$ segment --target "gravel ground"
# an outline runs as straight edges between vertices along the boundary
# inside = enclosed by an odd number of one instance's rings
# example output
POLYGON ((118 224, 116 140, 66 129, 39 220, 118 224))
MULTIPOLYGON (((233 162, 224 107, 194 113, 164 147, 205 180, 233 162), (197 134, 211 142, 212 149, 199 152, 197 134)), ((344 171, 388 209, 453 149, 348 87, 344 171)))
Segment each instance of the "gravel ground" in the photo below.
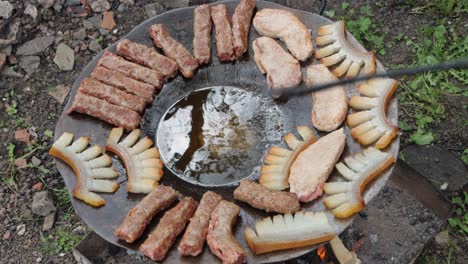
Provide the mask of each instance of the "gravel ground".
MULTIPOLYGON (((113 43, 151 15, 155 15, 169 9, 207 2, 182 0, 167 1, 131 0, 81 0, 81 3, 91 3, 91 6, 83 7, 78 0, 0 0, 0 29, 0 52, 6 53, 6 67, 0 78, 0 174, 0 263, 65 263, 74 262, 70 249, 88 230, 70 207, 63 182, 47 152, 52 142, 51 135, 58 117, 62 111, 68 90, 74 79, 97 52, 113 43), (113 11, 105 17, 112 17, 117 25, 110 30, 100 28, 102 11, 113 11), (45 191, 51 204, 33 205, 35 195, 45 191), (55 219, 55 225, 50 229, 44 226, 44 218, 55 219)), ((420 25, 436 23, 432 16, 412 13, 405 1, 392 0, 378 5, 371 5, 373 13, 390 38, 402 34, 415 38, 420 25)), ((467 103, 465 97, 445 97, 444 101, 451 116, 433 128, 440 135, 439 144, 459 155, 467 145, 467 135, 463 133, 467 107, 458 107, 467 103)), ((388 49, 385 56, 378 56, 386 65, 409 63, 413 60, 411 52, 402 42, 388 49)), ((318 1, 285 1, 276 2, 307 11, 317 12, 318 1)), ((440 245, 432 241, 425 253, 444 257, 448 246, 440 245)), ((341 15, 341 1, 328 1, 327 10, 336 10, 336 16, 341 15)), ((352 2, 351 6, 357 9, 371 3, 361 0, 352 2)), ((453 240, 458 243, 466 241, 466 236, 455 232, 453 240)), ((403 134, 402 145, 409 144, 408 137, 403 134)), ((400 110, 401 118, 405 119, 405 113, 400 110)), ((112 27, 112 20, 106 20, 108 24, 112 27)), ((2 57, 0 53, 0 67, 2 67, 2 57)), ((464 31, 466 36, 466 16, 464 31)))

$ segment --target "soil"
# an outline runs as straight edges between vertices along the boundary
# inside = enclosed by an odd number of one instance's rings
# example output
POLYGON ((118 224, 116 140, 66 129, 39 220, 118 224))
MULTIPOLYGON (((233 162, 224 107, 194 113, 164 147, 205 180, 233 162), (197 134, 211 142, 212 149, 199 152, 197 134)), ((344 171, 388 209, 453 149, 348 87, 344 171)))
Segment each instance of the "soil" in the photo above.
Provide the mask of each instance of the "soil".
MULTIPOLYGON (((35 5, 38 11, 36 21, 21 11, 18 17, 21 23, 16 42, 12 46, 13 56, 18 47, 30 40, 47 35, 55 36, 55 43, 40 54, 40 65, 33 74, 20 78, 8 77, 0 74, 0 149, 0 169, 2 180, 0 184, 0 263, 75 263, 70 250, 59 250, 60 254, 51 254, 47 252, 41 238, 53 233, 53 231, 42 232, 43 217, 34 215, 31 210, 32 197, 37 190, 33 189, 35 185, 42 182, 57 206, 57 216, 54 227, 70 231, 86 225, 69 209, 69 204, 59 192, 64 186, 63 180, 54 167, 53 162, 47 151, 53 141, 46 131, 54 131, 57 119, 64 107, 48 94, 58 85, 71 86, 75 78, 96 53, 87 49, 76 52, 73 71, 61 71, 53 61, 55 54, 55 47, 62 41, 73 49, 84 44, 89 45, 93 39, 98 39, 104 48, 117 40, 147 18, 144 6, 155 1, 145 0, 137 0, 134 5, 127 6, 125 11, 119 11, 119 0, 110 1, 117 27, 105 36, 98 29, 86 30, 86 37, 80 41, 72 34, 82 28, 84 20, 95 15, 92 11, 87 18, 75 17, 67 11, 67 7, 63 7, 61 11, 57 11, 52 7, 46 10, 34 0, 8 0, 19 10, 23 10, 28 3, 35 5), (16 158, 28 154, 26 160, 30 163, 33 157, 41 161, 41 166, 49 172, 35 168, 14 169, 14 185, 6 183, 7 176, 11 170, 11 162, 8 155, 8 147, 11 142, 15 145, 14 155, 16 158), (32 143, 27 144, 15 140, 15 131, 22 128, 30 129, 32 143), (20 224, 26 224, 26 232, 22 235, 16 230, 20 224), (16 104, 17 113, 13 115, 9 106, 16 104), (30 154, 30 147, 43 146, 30 154)), ((411 8, 420 3, 407 4, 408 1, 382 1, 381 6, 371 5, 375 18, 387 33, 389 39, 400 33, 414 38, 418 36, 417 29, 423 25, 432 25, 437 22, 433 15, 411 13, 411 8)), ((439 135, 437 144, 453 152, 458 156, 468 144, 465 122, 467 111, 466 107, 459 107, 467 104, 466 97, 444 97, 446 110, 451 116, 432 128, 433 133, 439 135)), ((411 63, 413 59, 411 52, 403 43, 398 43, 392 48, 388 48, 385 56, 378 57, 386 65, 411 63)), ((300 0, 296 1, 283 0, 275 2, 306 11, 317 12, 319 1, 300 0)), ((442 246, 432 241, 423 252, 421 256, 435 256, 440 260, 446 260, 449 245, 442 246)), ((466 245, 467 237, 459 232, 450 232, 451 239, 457 245, 466 245)), ((328 0, 326 10, 335 10, 337 16, 342 14, 340 1, 328 0)), ((18 65, 20 57, 10 56, 6 66, 24 74, 18 65)), ((350 6, 357 10, 362 6, 369 4, 369 0, 350 1, 350 6)), ((467 263, 466 257, 452 259, 452 263, 467 263)), ((407 135, 402 134, 402 146, 410 144, 407 135)), ((454 250, 452 254, 466 254, 466 251, 454 250)), ((199 4, 206 1, 189 1, 190 5, 199 4)), ((400 111, 400 119, 406 119, 405 111, 400 111)), ((70 0, 64 1, 57 0, 54 2, 80 2, 70 0)), ((464 30, 466 34, 467 29, 465 16, 464 30)), ((80 236, 79 231, 75 235, 80 236)))

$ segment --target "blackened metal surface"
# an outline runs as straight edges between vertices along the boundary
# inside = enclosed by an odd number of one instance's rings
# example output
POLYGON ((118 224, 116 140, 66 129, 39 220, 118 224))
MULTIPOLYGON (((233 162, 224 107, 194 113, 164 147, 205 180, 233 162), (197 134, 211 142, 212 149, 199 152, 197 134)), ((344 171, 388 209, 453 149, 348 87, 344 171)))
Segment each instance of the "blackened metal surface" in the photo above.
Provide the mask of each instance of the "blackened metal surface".
MULTIPOLYGON (((311 126, 310 117, 312 106, 311 96, 290 99, 289 101, 275 102, 269 96, 265 77, 260 73, 253 60, 253 53, 250 48, 248 53, 235 63, 220 63, 214 51, 211 64, 201 67, 192 79, 185 79, 180 75, 165 84, 162 91, 156 98, 151 108, 146 110, 141 126, 145 135, 155 139, 157 126, 162 115, 170 106, 196 89, 212 86, 232 86, 251 91, 277 105, 280 115, 268 121, 271 128, 265 131, 272 139, 266 146, 273 144, 281 144, 281 137, 285 132, 294 131, 296 126, 303 125, 311 126)), ((127 211, 134 207, 144 196, 137 194, 127 194, 124 170, 120 162, 115 158, 114 165, 119 171, 120 188, 113 194, 100 194, 108 202, 102 208, 94 208, 73 198, 71 200, 77 214, 98 234, 110 242, 129 249, 137 250, 142 241, 147 237, 147 232, 132 245, 118 240, 112 233, 117 225, 121 223, 127 211)), ((101 51, 87 66, 75 81, 70 94, 68 102, 57 124, 55 134, 55 140, 65 131, 73 133, 77 136, 90 136, 93 144, 103 145, 112 126, 91 117, 78 114, 67 115, 65 112, 69 107, 82 80, 90 75, 102 53, 101 51)), ((170 34, 190 50, 192 46, 193 28, 193 7, 170 11, 145 21, 124 37, 146 45, 154 46, 146 30, 153 24, 158 23, 165 24, 170 34)), ((299 256, 311 251, 314 247, 275 252, 256 256, 250 251, 244 238, 243 231, 247 225, 253 225, 255 220, 271 215, 253 208, 241 202, 235 202, 243 209, 234 229, 235 235, 248 254, 248 261, 254 263, 279 261, 299 256)), ((199 200, 204 192, 209 189, 220 194, 227 200, 233 200, 232 193, 237 183, 226 186, 208 188, 192 184, 173 175, 166 169, 161 183, 173 187, 183 194, 199 200)), ((290 9, 280 5, 264 1, 257 1, 257 9, 270 8, 286 9, 294 13, 312 32, 315 37, 319 27, 333 22, 318 15, 302 11, 290 9)), ((166 258, 166 263, 211 263, 217 261, 206 247, 202 255, 192 258, 181 257, 174 246, 166 258)), ((379 192, 390 176, 391 168, 369 185, 364 197, 367 202, 379 192)), ((75 177, 71 169, 58 160, 57 167, 63 177, 70 194, 75 184, 75 177)), ((349 136, 349 128, 345 125, 345 131, 348 136, 344 156, 361 151, 362 147, 349 136)), ((341 233, 352 222, 352 218, 337 221, 328 211, 329 219, 337 233, 341 233)), ((397 100, 393 97, 388 108, 388 118, 392 124, 397 124, 397 100)), ((301 206, 305 210, 325 210, 321 199, 301 206)), ((385 150, 397 155, 399 144, 399 137, 385 150)), ((228 7, 232 15, 238 1, 223 1, 228 7)), ((354 86, 347 86, 348 97, 359 94, 354 86)), ((352 36, 348 34, 349 41, 357 47, 363 49, 352 36)), ((257 37, 255 30, 251 27, 249 43, 257 37)), ((258 165, 254 168, 253 179, 259 175, 255 171, 262 165, 259 158, 258 165)), ((160 218, 156 217, 149 227, 155 226, 160 218)), ((317 63, 312 60, 303 64, 303 71, 309 63, 317 63)), ((383 66, 378 61, 378 71, 384 71, 383 66)), ((109 47, 109 51, 115 51, 115 44, 109 47)), ((333 172, 332 178, 338 177, 337 172, 333 172)))

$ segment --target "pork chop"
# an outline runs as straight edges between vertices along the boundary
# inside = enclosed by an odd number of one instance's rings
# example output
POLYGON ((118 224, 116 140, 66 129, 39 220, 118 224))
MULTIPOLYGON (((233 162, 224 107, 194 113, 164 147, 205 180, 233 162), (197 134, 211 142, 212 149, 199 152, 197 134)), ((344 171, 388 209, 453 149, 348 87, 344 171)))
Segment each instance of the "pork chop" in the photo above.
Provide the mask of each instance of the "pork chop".
POLYGON ((295 160, 290 169, 289 183, 291 192, 295 193, 301 202, 309 202, 321 196, 323 192, 323 187, 325 182, 328 178, 345 147, 346 137, 342 128, 320 138, 317 142, 311 145, 298 155, 297 159, 295 160))

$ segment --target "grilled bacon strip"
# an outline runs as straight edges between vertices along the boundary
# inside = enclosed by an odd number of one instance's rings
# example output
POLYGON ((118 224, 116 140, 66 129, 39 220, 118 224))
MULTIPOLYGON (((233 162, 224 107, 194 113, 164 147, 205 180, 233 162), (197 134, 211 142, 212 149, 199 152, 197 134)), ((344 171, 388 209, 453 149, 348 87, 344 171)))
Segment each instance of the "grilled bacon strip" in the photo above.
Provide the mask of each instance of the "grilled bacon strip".
POLYGON ((215 37, 218 59, 223 62, 232 61, 236 58, 235 57, 233 43, 233 39, 232 30, 229 17, 229 13, 226 5, 222 4, 218 4, 210 7, 211 13, 211 17, 215 30, 215 37))
POLYGON ((194 9, 194 29, 193 48, 194 56, 198 61, 200 65, 209 63, 211 59, 211 22, 210 5, 204 4, 199 6, 194 9))
POLYGON ((141 236, 145 229, 155 215, 162 211, 171 205, 177 198, 178 193, 172 188, 167 186, 160 185, 147 195, 133 208, 129 211, 123 221, 115 230, 114 235, 120 239, 124 240, 128 243, 132 243, 141 236))
POLYGON ((68 110, 67 109, 67 114, 71 114, 73 112, 77 112, 89 115, 102 120, 112 125, 125 128, 126 130, 130 130, 134 129, 138 127, 141 119, 139 114, 136 112, 124 107, 111 104, 106 101, 83 93, 78 91, 75 96, 72 104, 68 110))
POLYGON ((107 85, 98 81, 94 79, 85 78, 81 83, 79 89, 80 92, 93 96, 106 101, 112 104, 120 106, 125 107, 134 111, 140 113, 144 110, 146 103, 146 99, 125 92, 118 89, 112 86, 107 85))
POLYGON ((140 251, 154 261, 160 261, 164 259, 168 251, 175 241, 176 237, 182 232, 185 226, 194 213, 197 207, 197 204, 194 199, 190 197, 185 197, 175 207, 165 213, 163 217, 160 220, 156 228, 150 233, 148 237, 140 247, 140 251))
POLYGON ((154 48, 131 41, 126 39, 120 41, 117 45, 117 53, 130 61, 140 64, 159 72, 163 74, 166 79, 176 76, 178 69, 176 62, 169 58, 157 52, 154 48))
POLYGON ((198 60, 194 58, 190 52, 181 44, 171 37, 167 31, 164 25, 160 24, 154 24, 149 29, 149 33, 155 45, 163 50, 165 55, 174 60, 178 65, 180 71, 185 78, 192 78, 194 73, 199 67, 198 60))

